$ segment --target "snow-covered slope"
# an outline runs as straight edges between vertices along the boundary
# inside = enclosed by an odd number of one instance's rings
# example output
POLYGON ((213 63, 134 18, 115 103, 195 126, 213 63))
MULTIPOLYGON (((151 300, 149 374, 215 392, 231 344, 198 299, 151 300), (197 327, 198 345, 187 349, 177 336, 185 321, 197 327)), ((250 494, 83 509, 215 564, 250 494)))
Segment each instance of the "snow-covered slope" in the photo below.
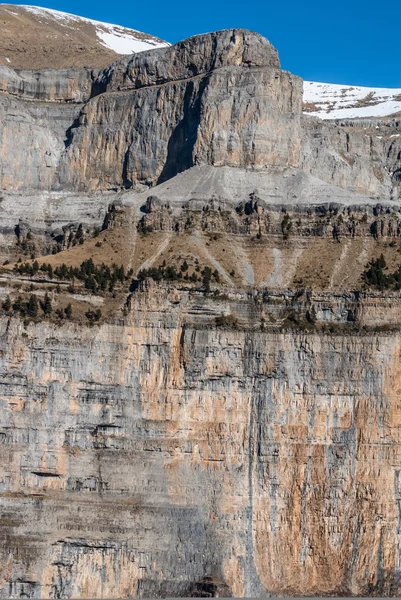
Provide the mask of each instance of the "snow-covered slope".
POLYGON ((401 89, 389 88, 373 88, 304 81, 304 92, 303 96, 304 106, 304 112, 325 119, 339 119, 373 117, 381 117, 388 116, 401 111, 401 89))
POLYGON ((159 47, 167 47, 169 44, 151 36, 140 32, 117 25, 110 24, 67 13, 51 9, 27 5, 20 5, 20 7, 31 13, 39 17, 50 17, 60 22, 69 27, 74 27, 74 25, 85 22, 95 26, 96 34, 101 44, 119 54, 130 54, 159 47))
POLYGON ((33 68, 90 67, 103 67, 117 59, 119 55, 135 53, 151 49, 168 46, 168 43, 154 36, 121 26, 102 22, 51 9, 28 5, 0 4, 0 64, 16 68, 33 68))

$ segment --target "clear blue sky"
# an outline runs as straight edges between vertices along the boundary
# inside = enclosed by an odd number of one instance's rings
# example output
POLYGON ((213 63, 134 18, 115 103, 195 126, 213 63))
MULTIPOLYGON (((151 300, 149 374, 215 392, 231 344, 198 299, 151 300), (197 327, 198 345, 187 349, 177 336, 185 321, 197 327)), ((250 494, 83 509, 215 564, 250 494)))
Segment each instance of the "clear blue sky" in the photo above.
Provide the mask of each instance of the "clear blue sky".
POLYGON ((36 0, 40 6, 61 10, 100 20, 123 25, 158 36, 172 43, 198 33, 233 27, 247 28, 265 35, 279 51, 282 67, 306 79, 325 82, 387 87, 401 87, 401 0, 247 0, 203 0, 199 2, 192 0, 145 0, 128 2, 123 0, 36 0))

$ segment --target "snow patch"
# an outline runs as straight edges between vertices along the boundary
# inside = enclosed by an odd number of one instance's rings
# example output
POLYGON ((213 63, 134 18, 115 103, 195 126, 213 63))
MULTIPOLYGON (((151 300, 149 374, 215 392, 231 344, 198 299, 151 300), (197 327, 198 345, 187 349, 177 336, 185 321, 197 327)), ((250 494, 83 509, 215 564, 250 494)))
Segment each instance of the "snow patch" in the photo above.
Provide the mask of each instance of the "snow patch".
POLYGON ((55 19, 68 27, 73 27, 81 23, 88 23, 94 26, 96 31, 96 36, 101 44, 117 53, 122 55, 135 53, 157 48, 170 46, 170 44, 151 36, 126 27, 107 23, 51 9, 28 5, 20 5, 21 8, 39 17, 55 19))
POLYGON ((304 81, 303 103, 304 102, 304 113, 324 119, 340 119, 388 116, 401 111, 401 88, 375 88, 304 81))
POLYGON ((123 55, 136 53, 156 48, 167 47, 167 43, 158 42, 149 38, 141 39, 136 38, 130 33, 121 33, 113 30, 105 31, 97 27, 96 32, 98 38, 103 45, 117 53, 123 55))

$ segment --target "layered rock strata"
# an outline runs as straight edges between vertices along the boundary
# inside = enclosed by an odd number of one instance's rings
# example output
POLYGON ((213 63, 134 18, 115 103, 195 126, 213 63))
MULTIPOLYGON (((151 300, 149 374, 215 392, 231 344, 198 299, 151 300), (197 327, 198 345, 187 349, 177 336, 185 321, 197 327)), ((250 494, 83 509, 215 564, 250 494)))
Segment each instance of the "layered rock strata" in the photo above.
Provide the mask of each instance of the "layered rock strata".
POLYGON ((400 368, 401 336, 400 297, 394 277, 387 292, 367 290, 362 275, 367 263, 385 254, 382 278, 400 268, 401 207, 399 203, 400 120, 323 123, 301 116, 302 80, 281 70, 276 52, 265 38, 241 29, 197 36, 173 46, 117 61, 101 72, 77 70, 31 72, 0 69, 0 248, 7 260, 30 261, 20 271, 5 263, 0 274, 0 598, 106 598, 167 596, 400 595, 400 368), (73 279, 81 262, 90 257, 98 267, 105 260, 103 280, 73 279), (37 296, 36 316, 23 309, 32 294, 37 296), (117 285, 110 273, 121 261, 125 270, 117 285), (51 297, 53 312, 45 312, 45 293, 51 297), (108 230, 110 213, 119 215, 108 230))
POLYGON ((74 326, 31 325, 25 329, 19 319, 1 319, 1 515, 1 596, 46 598, 183 596, 205 591, 212 580, 228 595, 399 594, 399 418, 398 397, 400 333, 367 332, 362 335, 267 332, 255 329, 255 303, 245 298, 227 302, 245 321, 237 330, 212 327, 210 321, 224 306, 161 287, 133 295, 129 316, 95 329, 75 330, 74 326))
MULTIPOLYGON (((82 108, 79 118, 74 117, 56 141, 55 158, 56 169, 40 179, 29 171, 24 179, 16 168, 12 178, 2 177, 0 183, 2 188, 48 189, 61 186, 78 190, 129 187, 139 184, 154 185, 196 164, 225 165, 260 168, 269 165, 295 165, 299 164, 302 87, 300 79, 280 70, 277 52, 263 37, 241 30, 229 30, 221 33, 198 36, 169 48, 145 52, 114 64, 99 75, 91 87, 92 74, 88 71, 28 73, 19 73, 3 68, 3 90, 25 100, 18 108, 23 121, 28 110, 25 99, 73 102, 87 101, 90 88, 93 98, 82 108)), ((34 154, 37 145, 43 147, 33 126, 32 142, 28 134, 24 152, 34 154)), ((46 170, 46 149, 40 156, 37 168, 46 170)), ((5 135, 16 136, 16 129, 13 123, 5 135)), ((9 147, 2 147, 2 155, 7 156, 9 147)), ((26 162, 25 154, 19 160, 26 162)), ((52 129, 52 116, 48 122, 52 129)), ((7 115, 1 121, 7 122, 7 115)))

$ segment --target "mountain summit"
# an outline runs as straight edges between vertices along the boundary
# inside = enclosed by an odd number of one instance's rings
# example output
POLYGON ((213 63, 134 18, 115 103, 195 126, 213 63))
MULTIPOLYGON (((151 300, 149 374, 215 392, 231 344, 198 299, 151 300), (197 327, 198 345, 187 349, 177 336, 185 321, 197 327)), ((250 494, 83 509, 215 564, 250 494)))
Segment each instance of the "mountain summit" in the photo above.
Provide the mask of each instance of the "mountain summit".
POLYGON ((119 55, 131 54, 154 48, 169 46, 169 44, 153 36, 117 25, 113 25, 50 9, 33 6, 0 4, 1 37, 0 42, 0 64, 19 69, 34 69, 74 67, 104 67, 117 59, 119 55))

